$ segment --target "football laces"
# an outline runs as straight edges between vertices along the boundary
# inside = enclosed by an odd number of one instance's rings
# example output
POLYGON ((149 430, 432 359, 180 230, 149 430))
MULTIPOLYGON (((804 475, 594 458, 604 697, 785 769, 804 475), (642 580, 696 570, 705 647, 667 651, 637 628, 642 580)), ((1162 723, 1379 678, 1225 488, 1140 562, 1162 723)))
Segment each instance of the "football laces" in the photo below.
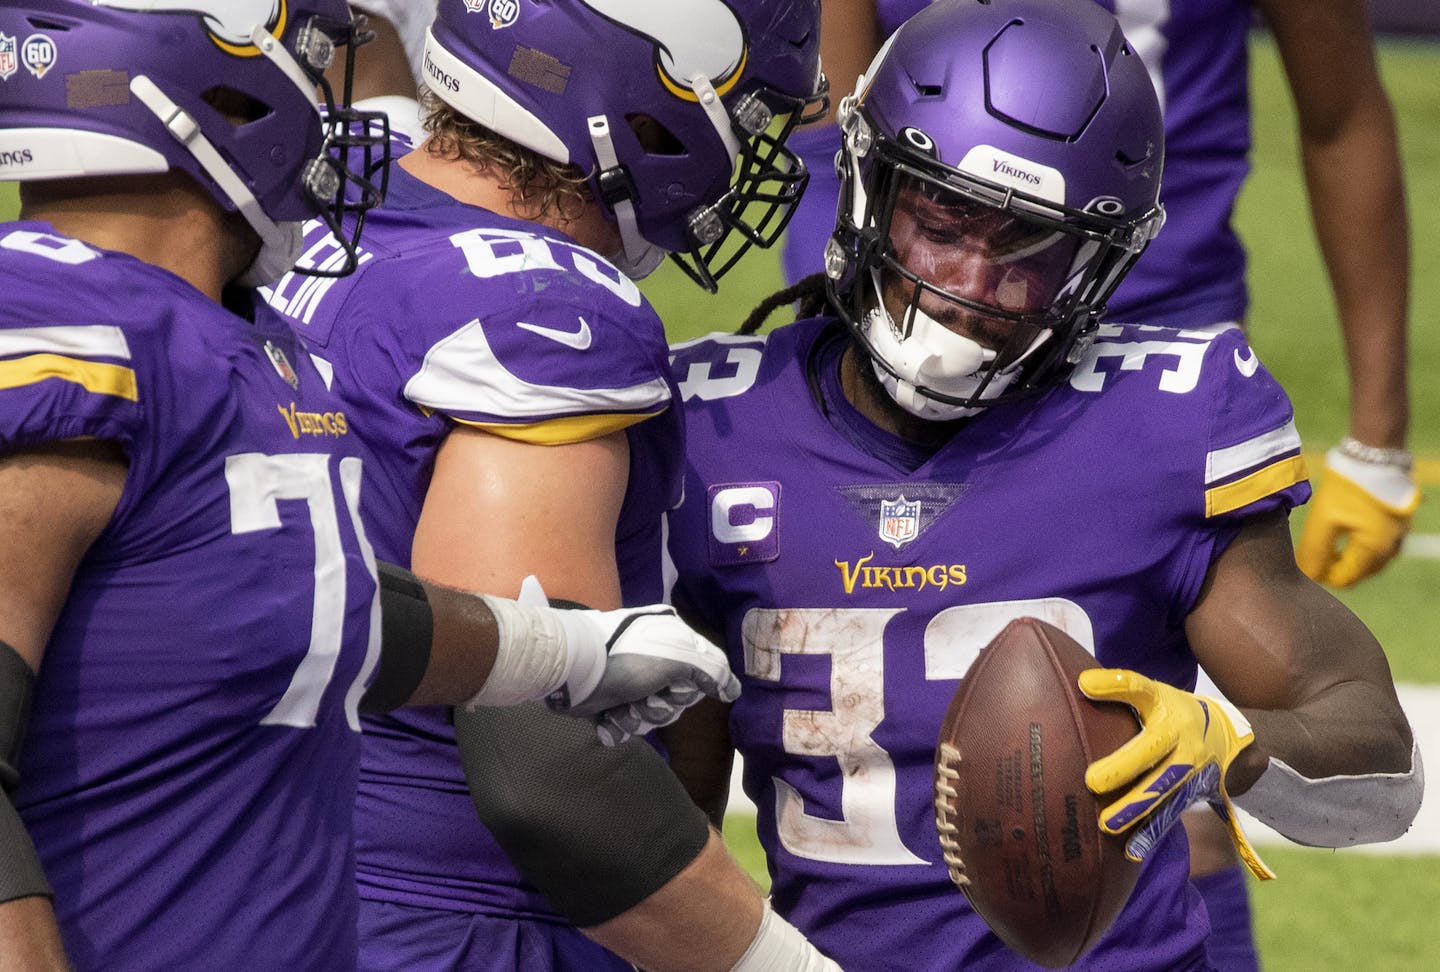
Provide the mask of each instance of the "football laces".
POLYGON ((957 766, 961 760, 961 754, 955 746, 941 742, 935 774, 935 818, 940 843, 951 882, 962 888, 970 884, 970 880, 965 874, 966 867, 960 855, 960 847, 956 836, 959 832, 955 822, 956 815, 951 802, 959 795, 954 785, 959 777, 957 766))

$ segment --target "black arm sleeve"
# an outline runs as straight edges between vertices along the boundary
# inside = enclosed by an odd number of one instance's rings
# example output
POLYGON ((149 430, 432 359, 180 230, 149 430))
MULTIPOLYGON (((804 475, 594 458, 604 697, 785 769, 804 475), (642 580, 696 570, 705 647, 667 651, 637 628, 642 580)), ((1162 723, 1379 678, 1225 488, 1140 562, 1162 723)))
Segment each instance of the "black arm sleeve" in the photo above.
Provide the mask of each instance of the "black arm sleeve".
POLYGON ((51 896, 51 890, 46 880, 33 844, 10 798, 18 783, 19 755, 28 718, 33 679, 29 666, 9 644, 0 639, 0 903, 34 895, 51 896))
POLYGON ((538 703, 510 708, 455 712, 456 735, 470 791, 479 816, 526 879, 542 892, 561 915, 581 928, 600 924, 624 912, 659 889, 697 857, 710 836, 706 816, 690 799, 659 753, 641 739, 611 748, 601 745, 590 722, 558 714, 538 703))
POLYGON ((404 704, 419 685, 429 664, 433 632, 433 620, 427 594, 418 579, 407 570, 385 562, 377 562, 382 618, 382 645, 378 668, 359 705, 360 712, 367 714, 385 713, 404 704))

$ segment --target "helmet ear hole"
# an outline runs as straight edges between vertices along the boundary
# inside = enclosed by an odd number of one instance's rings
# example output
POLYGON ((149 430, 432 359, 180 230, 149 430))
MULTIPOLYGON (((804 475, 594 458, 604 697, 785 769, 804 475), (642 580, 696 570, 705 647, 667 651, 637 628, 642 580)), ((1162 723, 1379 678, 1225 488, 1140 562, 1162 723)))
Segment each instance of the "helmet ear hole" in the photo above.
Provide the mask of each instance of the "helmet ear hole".
POLYGON ((686 147, 669 129, 651 115, 640 113, 626 115, 626 122, 647 154, 661 156, 680 156, 686 154, 686 147))
POLYGON ((222 85, 213 87, 202 93, 200 99, 238 127, 259 120, 271 114, 271 108, 263 102, 243 92, 222 85))

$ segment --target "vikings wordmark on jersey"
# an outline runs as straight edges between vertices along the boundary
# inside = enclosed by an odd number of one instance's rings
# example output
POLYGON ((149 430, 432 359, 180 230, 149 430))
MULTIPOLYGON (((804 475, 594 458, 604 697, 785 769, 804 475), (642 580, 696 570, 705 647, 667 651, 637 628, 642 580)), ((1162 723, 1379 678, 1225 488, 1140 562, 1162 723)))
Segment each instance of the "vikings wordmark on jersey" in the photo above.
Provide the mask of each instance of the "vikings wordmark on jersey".
MULTIPOLYGON (((772 863, 774 901, 819 947, 860 968, 1013 970, 1017 966, 950 885, 933 824, 932 768, 939 724, 956 685, 980 649, 1015 616, 1034 615, 1062 628, 1105 663, 1192 686, 1196 669, 1181 627, 1210 565, 1248 515, 1302 503, 1310 494, 1289 402, 1237 332, 1213 334, 1106 325, 1069 380, 1034 399, 990 407, 916 468, 889 460, 884 434, 861 423, 838 389, 837 362, 850 336, 837 322, 812 319, 759 338, 709 338, 672 348, 675 371, 686 396, 689 467, 683 506, 669 517, 677 606, 722 635, 745 689, 732 710, 731 733, 745 760, 745 789, 759 809, 759 834, 772 863)), ((1173 967, 1198 949, 1206 928, 1188 889, 1184 835, 1170 834, 1147 866, 1127 914, 1080 968, 1116 968, 1135 947, 1173 967)))
POLYGON ((361 525, 363 456, 355 435, 290 328, 262 305, 253 323, 231 314, 164 270, 57 235, 44 223, 12 223, 0 228, 0 452, 83 436, 121 444, 129 463, 126 490, 108 528, 88 553, 48 645, 35 692, 16 801, 51 881, 68 952, 79 968, 191 968, 199 955, 217 968, 353 968, 356 920, 350 819, 359 757, 357 702, 378 656, 374 563, 361 525))

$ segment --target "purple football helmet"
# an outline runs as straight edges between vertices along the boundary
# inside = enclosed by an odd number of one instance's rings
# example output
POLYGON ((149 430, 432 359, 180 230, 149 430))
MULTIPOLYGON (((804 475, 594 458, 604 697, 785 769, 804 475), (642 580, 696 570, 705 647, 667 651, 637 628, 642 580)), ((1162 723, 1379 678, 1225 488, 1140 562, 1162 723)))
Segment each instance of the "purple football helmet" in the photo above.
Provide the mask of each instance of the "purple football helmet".
POLYGON ((1112 15, 1091 0, 937 0, 891 35, 839 112, 845 140, 839 162, 842 188, 835 234, 826 246, 826 274, 832 302, 868 350, 881 383, 900 406, 924 419, 944 420, 974 414, 979 408, 1042 388, 1064 376, 1087 346, 1108 297, 1164 222, 1158 199, 1163 158, 1163 121, 1150 77, 1112 15))
POLYGON ((618 225, 626 249, 618 261, 635 278, 653 270, 666 251, 708 291, 750 245, 769 246, 778 238, 808 178, 802 162, 783 145, 794 125, 824 113, 825 89, 819 66, 819 0, 489 0, 441 0, 424 56, 424 80, 433 93, 466 117, 550 159, 586 170, 592 190, 618 225), (723 245, 734 229, 740 244, 723 245))
POLYGON ((322 218, 345 247, 345 258, 317 273, 332 276, 353 270, 355 244, 363 218, 352 221, 353 233, 340 231, 343 216, 375 206, 384 190, 370 181, 389 151, 385 116, 350 110, 348 86, 338 100, 323 76, 339 45, 356 45, 370 39, 343 0, 7 0, 0 16, 0 179, 21 181, 184 171, 229 211, 239 210, 262 239, 261 253, 242 281, 253 285, 274 280, 295 261, 302 220, 322 218))

